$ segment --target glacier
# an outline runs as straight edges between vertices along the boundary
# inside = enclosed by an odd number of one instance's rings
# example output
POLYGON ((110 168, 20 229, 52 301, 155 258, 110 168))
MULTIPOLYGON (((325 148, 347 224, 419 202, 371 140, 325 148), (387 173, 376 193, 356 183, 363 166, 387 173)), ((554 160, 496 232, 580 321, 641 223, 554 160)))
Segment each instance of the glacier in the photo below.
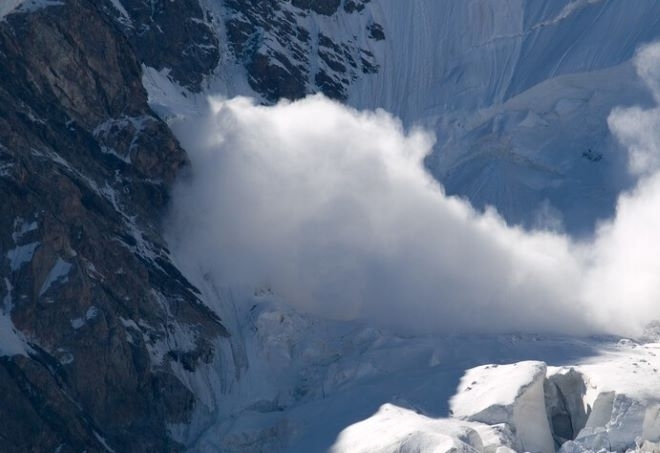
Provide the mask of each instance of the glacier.
POLYGON ((427 452, 448 451, 482 452, 563 451, 651 451, 658 438, 658 407, 654 395, 658 395, 658 343, 608 337, 581 338, 549 335, 435 335, 423 337, 404 337, 357 322, 329 321, 301 314, 268 292, 251 295, 235 292, 222 296, 225 306, 246 296, 248 304, 235 306, 234 318, 227 313, 224 319, 237 325, 232 341, 215 363, 193 373, 181 371, 182 375, 204 404, 190 425, 171 427, 192 452, 237 451, 427 452), (580 429, 568 440, 549 408, 563 404, 569 419, 580 429), (558 382, 563 393, 559 395, 547 389, 558 382))

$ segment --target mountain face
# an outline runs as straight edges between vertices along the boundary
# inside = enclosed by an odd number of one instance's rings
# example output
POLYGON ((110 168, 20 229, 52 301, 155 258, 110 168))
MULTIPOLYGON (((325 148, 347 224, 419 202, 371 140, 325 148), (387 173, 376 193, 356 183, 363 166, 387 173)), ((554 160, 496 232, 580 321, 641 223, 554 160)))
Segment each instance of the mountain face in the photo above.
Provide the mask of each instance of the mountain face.
POLYGON ((229 51, 245 69, 250 87, 270 101, 276 101, 282 98, 297 99, 314 92, 321 92, 332 98, 346 101, 351 84, 361 76, 378 72, 378 66, 370 44, 385 39, 382 26, 368 17, 365 9, 370 0, 362 0, 342 2, 338 0, 321 1, 295 0, 291 2, 273 1, 231 1, 226 2, 226 15, 224 20, 229 51), (337 33, 337 23, 341 31, 337 33))
MULTIPOLYGON (((346 389, 351 379, 378 377, 376 389, 391 389, 407 368, 440 361, 434 344, 422 342, 410 350, 399 338, 384 338, 381 332, 353 325, 324 324, 267 304, 268 290, 247 296, 250 313, 234 314, 233 294, 219 294, 212 285, 192 284, 180 270, 163 237, 162 222, 174 179, 185 176, 189 160, 143 82, 156 73, 183 99, 210 94, 254 96, 265 105, 318 92, 358 108, 383 108, 401 117, 406 126, 421 125, 436 133, 437 143, 426 165, 451 194, 466 196, 478 207, 494 205, 511 224, 551 226, 582 235, 613 210, 618 192, 631 184, 616 142, 608 131, 606 117, 619 103, 649 103, 649 96, 629 63, 639 45, 659 37, 660 4, 653 0, 639 0, 632 9, 627 2, 602 0, 523 1, 351 0, 11 0, 0 8, 0 299, 3 303, 0 320, 0 451, 253 451, 288 448, 287 439, 298 439, 298 447, 327 447, 338 427, 308 425, 327 392, 337 392, 329 411, 339 421, 348 404, 359 406, 349 424, 374 413, 369 386, 346 389), (399 367, 386 358, 393 349, 399 367), (339 340, 326 342, 317 331, 339 340), (291 408, 292 418, 278 418, 291 408)), ((419 388, 438 398, 433 409, 443 410, 448 396, 429 382, 456 383, 453 370, 435 369, 433 376, 416 376, 404 397, 421 400, 419 388)), ((506 340, 506 360, 523 360, 535 338, 506 340)), ((557 341, 548 358, 575 346, 557 341)), ((464 349, 478 357, 484 346, 477 340, 464 349)), ((456 356, 445 358, 467 368, 479 364, 456 356)), ((556 417, 569 413, 554 397, 556 417)), ((610 429, 624 409, 614 407, 610 429)), ((553 430, 575 436, 579 428, 553 430)))
MULTIPOLYGON (((134 46, 153 41, 170 50, 158 37, 128 35, 107 13, 112 5, 80 0, 7 16, 0 24, 0 196, 2 203, 0 246, 2 251, 0 292, 3 303, 3 342, 14 346, 0 349, 0 385, 4 399, 0 407, 0 451, 104 451, 111 447, 119 451, 174 451, 180 448, 167 434, 167 424, 186 423, 196 397, 172 373, 173 366, 191 369, 214 356, 213 339, 227 334, 220 320, 200 301, 199 294, 173 265, 158 225, 168 199, 168 187, 188 159, 167 127, 150 109, 141 80, 141 60, 163 65, 173 57, 143 45, 144 56, 134 46)), ((187 46, 194 29, 171 35, 180 48, 187 46)), ((197 68, 200 58, 192 55, 181 66, 197 68)), ((200 74, 185 80, 192 86, 199 84, 200 74)), ((144 4, 135 6, 136 17, 146 13, 144 4)))
POLYGON ((223 81, 220 91, 225 95, 256 94, 269 104, 281 98, 296 99, 317 91, 359 108, 382 108, 399 116, 407 126, 421 125, 437 133, 437 144, 426 165, 450 194, 465 196, 477 207, 494 206, 509 222, 532 227, 551 221, 572 234, 583 235, 592 231, 596 221, 612 214, 617 194, 630 185, 616 140, 612 140, 604 120, 615 105, 647 101, 648 95, 629 63, 639 45, 657 39, 657 2, 643 1, 632 11, 621 1, 493 2, 477 0, 456 3, 421 0, 411 5, 392 0, 364 2, 223 2, 204 2, 216 18, 222 64, 218 66, 215 77, 223 81), (227 80, 247 80, 249 87, 227 80))

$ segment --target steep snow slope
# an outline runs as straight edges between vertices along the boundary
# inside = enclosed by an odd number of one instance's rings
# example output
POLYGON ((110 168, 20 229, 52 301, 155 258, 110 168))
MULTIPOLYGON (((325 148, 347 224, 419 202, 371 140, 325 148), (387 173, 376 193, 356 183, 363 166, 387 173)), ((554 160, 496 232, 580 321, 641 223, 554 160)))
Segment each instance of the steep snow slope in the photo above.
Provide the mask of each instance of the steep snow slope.
POLYGON ((454 2, 380 0, 368 5, 377 21, 382 24, 388 38, 375 50, 381 71, 357 80, 351 87, 348 103, 361 107, 382 107, 411 123, 421 123, 436 131, 439 141, 428 165, 449 192, 466 195, 477 207, 493 203, 508 220, 528 224, 562 221, 568 230, 579 234, 590 230, 595 219, 610 215, 616 195, 627 183, 605 120, 612 106, 645 98, 631 70, 617 67, 631 58, 638 46, 659 36, 660 4, 652 1, 637 2, 633 9, 624 1, 476 1, 454 2))
POLYGON ((636 1, 634 9, 621 0, 569 0, 547 1, 502 0, 471 0, 463 2, 374 0, 349 8, 347 0, 331 14, 322 14, 287 3, 227 2, 229 10, 209 0, 205 3, 222 19, 217 23, 222 42, 229 42, 215 80, 223 80, 224 95, 250 94, 252 88, 271 101, 281 96, 296 97, 319 90, 359 108, 381 107, 403 119, 406 124, 421 124, 435 131, 439 141, 427 165, 450 193, 465 195, 477 206, 494 205, 510 222, 563 228, 578 234, 589 233, 597 219, 612 215, 616 194, 631 183, 617 154, 618 146, 607 130, 606 118, 613 105, 642 101, 647 98, 628 62, 639 45, 659 37, 660 4, 652 0, 636 1), (249 80, 251 90, 235 80, 249 80), (358 68, 363 59, 368 68, 358 68))
POLYGON ((659 5, 652 1, 641 1, 634 9, 619 1, 565 1, 541 2, 517 0, 495 1, 473 0, 462 2, 441 2, 422 0, 410 4, 391 0, 377 0, 368 5, 374 18, 383 25, 388 37, 383 46, 375 48, 381 64, 381 71, 355 82, 350 97, 352 103, 367 107, 381 106, 411 121, 420 120, 426 116, 451 112, 472 114, 479 109, 501 103, 546 80, 564 74, 583 73, 615 66, 631 58, 637 46, 656 37, 659 5))

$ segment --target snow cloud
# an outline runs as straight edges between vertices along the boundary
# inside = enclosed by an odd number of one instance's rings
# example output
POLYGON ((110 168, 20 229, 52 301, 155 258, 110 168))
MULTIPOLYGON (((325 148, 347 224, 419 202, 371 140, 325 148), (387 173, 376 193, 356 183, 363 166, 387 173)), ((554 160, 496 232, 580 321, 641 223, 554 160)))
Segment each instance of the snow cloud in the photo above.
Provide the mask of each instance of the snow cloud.
MULTIPOLYGON (((192 160, 191 174, 176 186, 168 227, 170 243, 185 266, 200 268, 221 285, 269 287, 302 310, 338 318, 364 318, 410 331, 490 332, 497 331, 591 332, 634 333, 646 322, 660 317, 660 109, 616 109, 609 118, 610 129, 630 151, 631 170, 641 176, 635 190, 621 195, 614 219, 601 225, 592 239, 581 242, 553 231, 529 231, 507 224, 493 209, 477 213, 467 201, 446 195, 442 187, 424 169, 423 160, 433 146, 433 136, 422 130, 404 130, 400 122, 384 111, 360 112, 316 95, 300 101, 266 107, 244 98, 210 100, 208 116, 173 125, 192 160)), ((657 101, 660 93, 654 74, 660 73, 660 46, 650 46, 640 51, 636 60, 640 75, 647 80, 657 101)))

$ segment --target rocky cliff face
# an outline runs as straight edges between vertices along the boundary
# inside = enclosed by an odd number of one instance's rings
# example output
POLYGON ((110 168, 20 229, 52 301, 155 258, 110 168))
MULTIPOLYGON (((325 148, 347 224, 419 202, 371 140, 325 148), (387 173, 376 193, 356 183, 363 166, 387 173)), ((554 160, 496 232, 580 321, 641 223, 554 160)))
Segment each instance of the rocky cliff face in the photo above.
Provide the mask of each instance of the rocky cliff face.
POLYGON ((170 76, 186 87, 194 91, 198 91, 204 78, 215 69, 219 58, 219 43, 213 24, 215 18, 211 16, 208 10, 203 10, 197 0, 158 1, 136 0, 123 0, 119 2, 109 2, 103 9, 116 23, 132 45, 138 59, 142 64, 159 70, 168 69, 170 76))
POLYGON ((223 18, 229 50, 234 58, 245 68, 250 86, 270 102, 281 98, 296 99, 310 93, 321 92, 332 98, 346 100, 348 88, 352 82, 364 75, 377 72, 379 65, 371 48, 371 43, 385 40, 383 27, 365 14, 365 5, 371 0, 294 0, 290 1, 268 0, 226 0, 225 5, 225 14, 223 18), (352 33, 337 33, 336 24, 352 33))
POLYGON ((62 4, 8 15, 0 24, 0 286, 2 348, 0 352, 0 451, 177 451, 182 447, 170 439, 168 426, 185 422, 196 402, 192 393, 173 373, 173 368, 190 370, 213 357, 213 340, 227 334, 220 319, 201 303, 197 290, 176 270, 159 230, 159 220, 168 200, 168 186, 186 162, 186 156, 165 124, 150 110, 141 81, 141 63, 168 68, 191 88, 197 86, 217 59, 217 47, 204 25, 196 20, 203 12, 194 2, 123 2, 127 10, 119 13, 111 2, 68 0, 62 4), (194 39, 208 43, 208 47, 189 46, 194 39))
POLYGON ((173 440, 169 428, 187 423, 198 401, 177 376, 213 359, 218 338, 228 335, 220 319, 201 302, 199 293, 176 269, 158 227, 168 200, 168 186, 188 160, 167 126, 151 111, 141 82, 143 65, 162 71, 190 92, 200 90, 222 56, 244 67, 251 88, 270 101, 320 91, 341 100, 352 80, 379 68, 369 48, 360 43, 385 38, 378 24, 363 25, 364 0, 225 1, 109 0, 68 0, 64 2, 26 2, 0 21, 0 302, 0 393, 0 451, 178 451, 184 447, 173 440), (356 21, 359 34, 332 41, 326 28, 310 26, 317 19, 356 21))

